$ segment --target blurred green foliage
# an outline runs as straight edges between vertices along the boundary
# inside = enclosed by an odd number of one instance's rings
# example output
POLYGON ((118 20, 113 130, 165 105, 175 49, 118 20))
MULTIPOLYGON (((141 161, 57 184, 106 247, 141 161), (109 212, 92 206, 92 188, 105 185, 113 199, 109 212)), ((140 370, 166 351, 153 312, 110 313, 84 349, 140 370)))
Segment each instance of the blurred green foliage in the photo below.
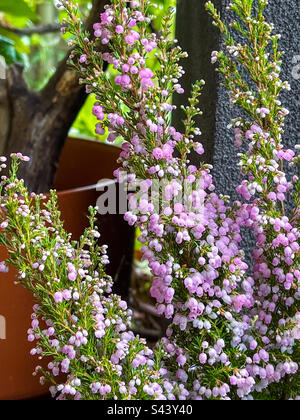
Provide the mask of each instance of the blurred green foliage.
MULTIPOLYGON (((65 42, 62 38, 59 29, 51 33, 42 34, 34 33, 29 36, 22 35, 20 31, 31 29, 37 26, 50 25, 54 24, 58 25, 61 19, 61 14, 55 7, 55 0, 0 0, 0 54, 5 58, 7 65, 17 62, 21 63, 25 66, 25 70, 24 74, 29 87, 34 90, 39 90, 44 86, 55 71, 59 61, 63 59, 67 51, 67 46, 65 42)), ((88 14, 91 4, 91 0, 76 0, 80 5, 83 16, 88 14)))
MULTIPOLYGON (((29 53, 29 49, 22 39, 12 31, 1 25, 0 28, 0 53, 5 59, 8 65, 12 64, 14 62, 23 62, 23 54, 29 53)), ((0 23, 4 22, 9 24, 14 18, 19 22, 36 19, 36 15, 34 12, 24 0, 0 0, 0 23)))

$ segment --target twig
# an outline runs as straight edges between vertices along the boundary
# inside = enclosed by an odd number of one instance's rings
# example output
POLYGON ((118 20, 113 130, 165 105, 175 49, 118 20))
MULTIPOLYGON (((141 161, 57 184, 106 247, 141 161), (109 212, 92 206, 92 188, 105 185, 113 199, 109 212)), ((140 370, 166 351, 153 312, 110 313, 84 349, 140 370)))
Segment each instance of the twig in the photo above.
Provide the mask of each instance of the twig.
POLYGON ((61 30, 62 26, 61 24, 50 24, 37 26, 30 28, 16 28, 1 24, 0 27, 10 31, 18 35, 23 36, 30 36, 36 34, 40 34, 40 35, 59 32, 61 30))

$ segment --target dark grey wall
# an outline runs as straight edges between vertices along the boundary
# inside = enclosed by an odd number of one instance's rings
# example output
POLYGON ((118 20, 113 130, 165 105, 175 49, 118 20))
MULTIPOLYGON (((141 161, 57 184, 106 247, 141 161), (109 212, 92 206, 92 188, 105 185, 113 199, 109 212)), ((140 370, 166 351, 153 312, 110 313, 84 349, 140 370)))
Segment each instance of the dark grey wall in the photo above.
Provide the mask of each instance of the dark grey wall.
MULTIPOLYGON (((271 0, 266 10, 268 21, 275 24, 275 33, 279 33, 283 35, 280 41, 280 49, 286 52, 283 58, 282 75, 282 79, 290 82, 292 89, 289 93, 285 91, 281 98, 284 106, 290 110, 290 114, 287 119, 284 140, 285 145, 292 148, 295 144, 299 143, 300 123, 300 118, 298 118, 300 97, 300 79, 296 80, 293 76, 297 76, 296 66, 292 59, 300 55, 300 26, 299 22, 300 4, 300 0, 271 0)), ((221 193, 225 191, 235 196, 234 188, 238 183, 240 179, 239 170, 236 165, 238 160, 237 155, 237 150, 233 145, 233 140, 232 131, 226 128, 231 118, 239 115, 238 110, 229 108, 228 95, 224 88, 219 85, 218 90, 216 108, 216 125, 213 163, 214 163, 214 172, 218 189, 221 193)), ((229 1, 222 1, 223 4, 222 9, 223 15, 226 3, 229 1)))
MULTIPOLYGON (((179 97, 175 98, 175 103, 179 105, 183 101, 187 99, 192 81, 204 78, 207 83, 204 94, 201 100, 201 107, 204 111, 204 116, 197 122, 204 135, 199 139, 203 144, 208 152, 205 156, 206 160, 214 164, 214 177, 218 192, 231 195, 233 199, 240 198, 234 190, 241 180, 241 176, 237 165, 238 161, 237 152, 240 151, 233 146, 233 131, 226 128, 232 118, 239 115, 239 110, 231 109, 229 105, 228 93, 220 84, 222 78, 215 74, 214 67, 210 63, 210 55, 212 51, 220 49, 221 40, 216 30, 211 24, 211 20, 204 8, 205 0, 177 0, 178 4, 177 21, 177 37, 184 50, 188 51, 189 57, 183 64, 186 71, 183 81, 183 85, 186 90, 185 98, 179 97)), ((300 0, 270 0, 266 10, 268 22, 274 22, 276 33, 281 33, 280 48, 287 53, 283 57, 282 79, 290 82, 292 88, 291 92, 285 92, 282 96, 282 102, 291 112, 287 119, 284 140, 285 145, 291 147, 300 142, 299 136, 300 130, 299 108, 300 96, 300 0)), ((221 10, 223 17, 228 20, 230 18, 225 10, 231 0, 213 0, 214 4, 221 10)), ((248 250, 253 246, 252 238, 246 238, 244 248, 248 250)), ((178 109, 175 114, 176 123, 179 127, 180 112, 178 109)), ((193 157, 195 164, 198 158, 193 157)))

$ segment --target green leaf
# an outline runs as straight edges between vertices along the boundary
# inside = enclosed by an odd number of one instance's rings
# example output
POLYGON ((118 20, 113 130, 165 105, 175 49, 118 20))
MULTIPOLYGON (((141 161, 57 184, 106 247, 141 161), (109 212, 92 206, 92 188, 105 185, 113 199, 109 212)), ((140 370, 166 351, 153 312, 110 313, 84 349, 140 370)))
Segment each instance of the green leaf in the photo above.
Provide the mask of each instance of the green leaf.
POLYGON ((14 42, 10 39, 8 39, 0 35, 0 56, 3 56, 8 66, 16 62, 23 63, 24 61, 22 56, 15 48, 14 42))
POLYGON ((13 45, 2 40, 0 40, 0 56, 3 56, 8 66, 16 62, 16 51, 13 45))
POLYGON ((7 43, 13 45, 14 45, 14 42, 12 40, 5 37, 1 35, 0 36, 0 43, 2 42, 7 43))
POLYGON ((9 39, 14 42, 13 43, 14 45, 16 50, 21 54, 30 52, 30 48, 25 44, 24 43, 20 37, 10 30, 5 28, 0 27, 0 36, 2 36, 6 38, 7 39, 9 39))
POLYGON ((16 16, 25 17, 29 19, 36 20, 37 16, 24 0, 0 0, 0 11, 6 13, 16 16))

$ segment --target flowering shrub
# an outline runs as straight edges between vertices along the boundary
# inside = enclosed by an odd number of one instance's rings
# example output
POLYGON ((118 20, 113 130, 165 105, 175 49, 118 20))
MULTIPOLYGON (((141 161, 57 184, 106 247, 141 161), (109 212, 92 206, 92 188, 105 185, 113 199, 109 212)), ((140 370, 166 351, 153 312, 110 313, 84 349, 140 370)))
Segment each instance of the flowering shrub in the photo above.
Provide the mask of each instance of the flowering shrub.
MULTIPOLYGON (((90 208, 90 226, 82 235, 79 242, 72 241, 70 235, 64 230, 57 207, 56 192, 51 192, 49 200, 45 201, 46 196, 29 194, 22 180, 17 179, 17 172, 20 161, 29 159, 19 154, 12 156, 12 165, 9 177, 2 177, 1 188, 1 212, 2 218, 0 240, 7 247, 9 254, 8 262, 15 266, 19 273, 19 282, 32 292, 37 302, 33 309, 31 328, 28 331, 28 340, 35 343, 30 353, 42 359, 51 356, 47 369, 37 366, 35 374, 41 374, 40 382, 50 381, 50 392, 59 399, 163 399, 163 383, 171 394, 173 387, 167 380, 162 381, 160 363, 161 352, 158 348, 155 354, 147 347, 145 341, 135 336, 130 330, 131 311, 127 309, 127 303, 111 293, 112 279, 106 275, 104 269, 108 261, 105 246, 100 249, 96 242, 100 235, 95 224, 96 209, 90 208)), ((7 271, 6 265, 2 262, 0 271, 7 271)))
POLYGON ((193 138, 201 134, 192 120, 200 112, 197 105, 203 81, 193 85, 189 106, 185 107, 185 133, 179 133, 170 124, 172 108, 171 94, 184 92, 178 80, 184 71, 177 62, 185 55, 178 46, 174 48, 169 29, 170 13, 163 22, 160 39, 148 31, 151 1, 130 2, 130 7, 125 7, 124 2, 113 1, 94 26, 96 41, 90 42, 76 15, 76 10, 68 0, 61 2, 68 14, 68 29, 75 38, 75 46, 71 59, 88 90, 94 92, 98 99, 93 111, 100 121, 96 130, 109 130, 109 141, 121 135, 125 141, 120 158, 122 169, 115 174, 120 179, 125 171, 131 182, 138 178, 142 195, 129 199, 130 211, 126 216, 129 223, 140 227, 144 254, 155 277, 151 291, 158 303, 158 312, 173 321, 162 343, 167 354, 166 364, 188 391, 187 398, 250 398, 276 383, 262 395, 275 398, 298 396, 297 376, 299 357, 299 313, 297 307, 299 296, 299 182, 297 177, 288 183, 284 170, 284 162, 294 159, 294 151, 284 149, 281 143, 284 119, 288 112, 279 102, 280 91, 290 86, 279 79, 281 56, 277 44, 279 36, 272 34, 273 27, 266 22, 263 13, 267 1, 259 0, 256 8, 251 0, 236 0, 228 6, 239 18, 230 25, 244 38, 244 44, 237 43, 210 1, 206 6, 225 38, 225 51, 212 53, 213 62, 218 61, 233 103, 245 110, 250 119, 238 118, 233 121, 236 147, 248 141, 250 150, 240 158, 244 180, 237 190, 247 203, 235 202, 230 206, 226 198, 215 195, 209 166, 204 164, 199 169, 189 163, 188 155, 193 149, 201 155, 204 147, 193 138), (253 275, 249 276, 243 253, 239 246, 241 226, 252 228, 257 238, 257 249, 253 252, 254 262, 253 275), (288 218, 284 204, 286 196, 294 187, 296 203, 295 212, 288 218), (118 73, 113 86, 102 71, 102 59, 111 64, 118 73), (147 60, 153 49, 159 65, 155 75, 147 66, 147 60), (165 182, 157 197, 149 197, 148 190, 161 178, 165 182), (94 49, 98 43, 109 44, 110 51, 101 55, 94 49), (245 73, 252 79, 250 88, 245 73), (160 200, 159 211, 155 201, 160 200), (185 197, 183 206, 180 194, 185 197))
POLYGON ((273 33, 274 26, 266 22, 263 13, 268 0, 259 0, 256 10, 252 10, 253 1, 235 1, 228 7, 239 17, 239 21, 234 21, 231 26, 243 37, 244 44, 235 42, 229 30, 222 22, 211 2, 207 2, 207 8, 212 15, 216 25, 224 35, 226 52, 213 53, 213 61, 219 61, 219 71, 225 76, 225 86, 229 89, 231 102, 246 111, 248 118, 237 118, 232 122, 235 132, 235 143, 238 147, 245 142, 248 148, 247 153, 241 154, 240 164, 244 178, 242 184, 237 187, 237 192, 250 204, 243 207, 247 220, 245 225, 252 229, 256 238, 256 248, 253 252, 253 305, 249 313, 249 321, 254 323, 243 338, 250 357, 247 370, 257 383, 254 390, 260 392, 276 381, 265 394, 275 399, 299 396, 300 326, 299 300, 300 296, 300 264, 299 251, 300 245, 299 202, 300 182, 297 175, 289 182, 285 170, 287 163, 300 164, 293 150, 285 150, 282 144, 285 118, 290 111, 283 107, 279 98, 280 92, 284 89, 290 90, 290 85, 280 79, 281 61, 282 54, 278 49, 279 35, 273 33), (292 212, 286 202, 288 197, 293 197, 294 205, 292 212), (252 88, 244 76, 245 72, 252 78, 252 88))
MULTIPOLYGON (((109 132, 108 140, 113 142, 120 135, 124 140, 119 162, 122 167, 114 173, 120 182, 125 177, 140 188, 138 194, 129 194, 129 211, 125 217, 129 224, 140 227, 143 256, 148 262, 154 278, 150 294, 157 300, 157 311, 172 322, 158 348, 158 361, 163 367, 160 373, 168 380, 164 388, 159 388, 158 397, 189 399, 299 399, 300 327, 299 299, 300 259, 299 255, 300 183, 297 175, 289 182, 284 171, 286 163, 300 163, 293 151, 283 149, 282 142, 284 119, 288 112, 279 101, 280 90, 290 87, 279 79, 281 54, 278 50, 278 36, 272 34, 273 27, 266 22, 263 13, 267 0, 235 0, 228 6, 238 17, 228 29, 210 1, 206 7, 224 36, 224 51, 213 52, 212 61, 218 63, 232 102, 245 111, 248 118, 234 118, 235 146, 248 145, 248 152, 241 155, 240 167, 245 178, 237 189, 244 201, 230 203, 230 198, 216 194, 210 172, 211 166, 204 163, 198 168, 191 164, 189 158, 191 150, 203 155, 203 145, 194 139, 202 134, 193 121, 200 111, 197 107, 204 81, 198 82, 193 86, 189 103, 185 108, 185 132, 179 133, 171 124, 171 95, 184 93, 179 81, 184 71, 178 62, 186 55, 172 40, 170 28, 171 10, 164 19, 159 37, 149 31, 152 4, 150 0, 128 1, 112 0, 94 26, 95 41, 84 31, 76 7, 68 0, 59 0, 59 6, 67 11, 66 27, 72 36, 70 43, 74 46, 70 59, 87 90, 96 94, 97 101, 92 112, 98 117, 97 133, 109 132), (256 237, 256 248, 253 253, 253 268, 247 266, 241 246, 241 227, 252 229, 256 237), (117 73, 113 84, 102 69, 104 60, 114 67, 117 73), (295 204, 291 213, 285 203, 287 195, 294 197, 295 204), (154 54, 157 61, 156 74, 147 65, 154 54), (234 41, 233 29, 238 32, 244 43, 234 41), (99 53, 99 44, 107 47, 109 52, 99 53)), ((142 383, 147 381, 146 372, 142 369, 142 383)), ((110 324, 111 334, 121 334, 110 324)), ((12 261, 19 259, 16 252, 12 261)), ((110 352, 109 360, 115 363, 110 352)), ((144 397, 138 393, 134 397, 144 397)))

